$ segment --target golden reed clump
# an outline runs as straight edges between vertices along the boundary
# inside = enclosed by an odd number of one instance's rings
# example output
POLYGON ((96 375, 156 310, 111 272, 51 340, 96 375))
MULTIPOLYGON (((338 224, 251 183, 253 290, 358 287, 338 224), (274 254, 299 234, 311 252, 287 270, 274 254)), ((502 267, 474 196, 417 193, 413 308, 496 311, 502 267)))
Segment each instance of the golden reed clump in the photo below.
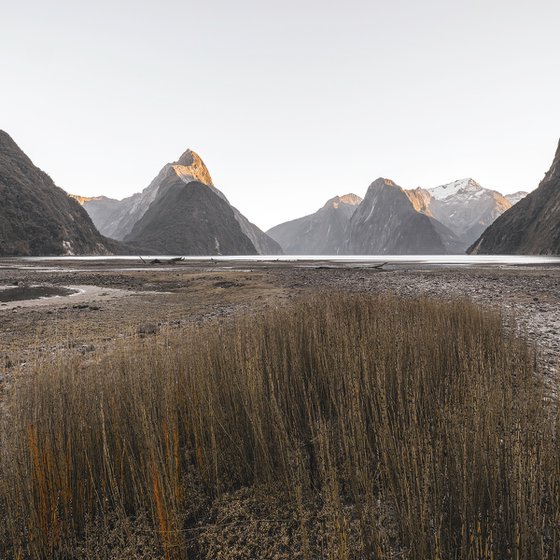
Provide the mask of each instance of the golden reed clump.
POLYGON ((465 302, 454 303, 326 293, 287 308, 125 344, 110 355, 86 366, 70 358, 38 366, 36 374, 16 383, 7 394, 0 443, 0 558, 239 558, 244 557, 277 558, 540 559, 560 558, 560 457, 557 408, 553 399, 546 399, 530 347, 503 327, 503 317, 465 302))

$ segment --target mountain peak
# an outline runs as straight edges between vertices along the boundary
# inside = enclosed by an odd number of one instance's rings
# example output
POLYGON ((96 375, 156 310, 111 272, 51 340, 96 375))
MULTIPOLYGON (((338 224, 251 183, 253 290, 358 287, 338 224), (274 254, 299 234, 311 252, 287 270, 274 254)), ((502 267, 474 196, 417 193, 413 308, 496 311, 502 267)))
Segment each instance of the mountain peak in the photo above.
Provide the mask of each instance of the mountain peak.
POLYGON ((199 158, 200 159, 198 155, 190 149, 187 149, 180 157, 177 161, 176 163, 180 165, 189 166, 191 166, 194 162, 194 160, 195 156, 199 158))
POLYGON ((340 204, 343 204, 351 206, 355 206, 359 205, 362 200, 362 198, 352 193, 350 193, 340 196, 336 196, 327 201, 324 207, 329 207, 338 208, 340 204))
POLYGON ((400 188, 393 180, 386 178, 379 177, 374 181, 371 184, 368 189, 368 193, 371 190, 383 188, 385 187, 400 188))
POLYGON ((359 205, 362 200, 363 199, 359 196, 353 193, 349 193, 339 197, 341 203, 352 205, 359 205))
POLYGON ((180 178, 186 183, 193 181, 197 181, 208 186, 214 186, 211 177, 207 168, 203 161, 198 154, 190 149, 187 149, 181 156, 172 166, 173 169, 180 178))
POLYGON ((441 200, 456 194, 460 191, 478 191, 484 189, 478 182, 471 178, 465 178, 453 182, 429 189, 428 190, 433 197, 439 200, 441 200))
POLYGON ((372 185, 381 186, 392 186, 392 187, 396 186, 396 184, 393 180, 386 178, 379 177, 379 178, 375 180, 372 184, 372 185))

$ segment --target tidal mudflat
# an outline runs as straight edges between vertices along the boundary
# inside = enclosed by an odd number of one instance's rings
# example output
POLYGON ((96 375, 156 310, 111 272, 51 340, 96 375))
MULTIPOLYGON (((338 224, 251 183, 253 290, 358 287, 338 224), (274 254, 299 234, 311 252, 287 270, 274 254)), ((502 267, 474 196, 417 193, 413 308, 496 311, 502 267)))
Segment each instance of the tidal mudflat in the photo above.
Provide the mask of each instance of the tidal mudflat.
POLYGON ((429 297, 448 301, 463 297, 483 306, 501 310, 516 319, 518 326, 539 349, 548 371, 554 373, 560 360, 560 267, 555 265, 522 266, 500 265, 457 266, 409 264, 387 265, 380 269, 341 263, 290 262, 218 261, 209 263, 187 262, 172 264, 147 265, 139 261, 47 261, 15 265, 12 260, 0 263, 0 286, 42 286, 47 290, 71 290, 75 293, 47 298, 0 302, 0 336, 3 354, 11 364, 64 349, 79 349, 83 346, 105 348, 115 339, 137 336, 145 324, 156 325, 158 329, 176 329, 189 324, 217 320, 254 309, 280 306, 305 295, 325 291, 400 295, 406 297, 429 297))

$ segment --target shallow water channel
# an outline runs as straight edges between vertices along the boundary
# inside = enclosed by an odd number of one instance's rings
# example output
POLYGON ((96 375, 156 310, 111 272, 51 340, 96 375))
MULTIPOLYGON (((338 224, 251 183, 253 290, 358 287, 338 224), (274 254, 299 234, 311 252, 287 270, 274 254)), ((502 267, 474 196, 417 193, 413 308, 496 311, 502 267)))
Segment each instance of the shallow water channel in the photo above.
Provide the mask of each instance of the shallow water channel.
POLYGON ((78 291, 74 289, 64 287, 52 286, 0 286, 0 302, 6 303, 9 302, 48 298, 58 296, 66 296, 77 293, 78 291))

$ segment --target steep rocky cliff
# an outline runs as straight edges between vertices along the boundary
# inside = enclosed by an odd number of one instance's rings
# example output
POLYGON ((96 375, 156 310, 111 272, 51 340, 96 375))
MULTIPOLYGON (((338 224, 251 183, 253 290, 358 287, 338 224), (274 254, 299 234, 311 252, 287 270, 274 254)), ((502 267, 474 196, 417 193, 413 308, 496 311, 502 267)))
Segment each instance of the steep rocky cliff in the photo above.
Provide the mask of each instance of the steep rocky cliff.
POLYGON ((537 188, 499 217, 480 237, 469 249, 470 254, 543 254, 556 255, 560 254, 560 143, 551 167, 537 188))
POLYGON ((34 165, 31 161, 6 132, 0 130, 0 255, 20 256, 43 255, 111 254, 125 250, 119 244, 100 235, 86 211, 62 189, 56 186, 50 177, 34 165))

